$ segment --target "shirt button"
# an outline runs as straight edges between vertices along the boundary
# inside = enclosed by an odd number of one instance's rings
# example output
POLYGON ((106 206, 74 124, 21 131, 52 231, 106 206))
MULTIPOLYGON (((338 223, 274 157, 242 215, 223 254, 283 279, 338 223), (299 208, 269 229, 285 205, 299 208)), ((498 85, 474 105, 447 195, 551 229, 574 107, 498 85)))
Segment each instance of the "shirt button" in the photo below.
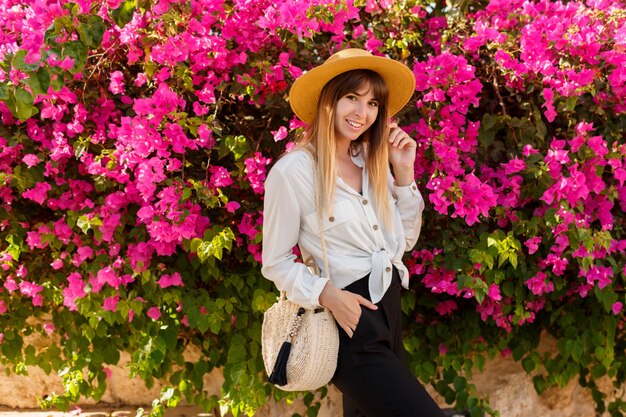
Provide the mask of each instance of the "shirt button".
POLYGON ((387 272, 391 272, 391 267, 386 267, 385 271, 387 272))
POLYGON ((366 199, 365 199, 362 201, 363 205, 367 205, 368 204, 368 200, 366 199))
POLYGON ((329 221, 332 222, 334 222, 335 219, 332 215, 330 218, 329 216, 329 221))
POLYGON ((378 225, 374 225, 373 228, 373 230, 378 230, 379 226, 378 228, 378 225))
POLYGON ((418 188, 414 185, 412 186, 411 187, 412 190, 416 190, 418 188))

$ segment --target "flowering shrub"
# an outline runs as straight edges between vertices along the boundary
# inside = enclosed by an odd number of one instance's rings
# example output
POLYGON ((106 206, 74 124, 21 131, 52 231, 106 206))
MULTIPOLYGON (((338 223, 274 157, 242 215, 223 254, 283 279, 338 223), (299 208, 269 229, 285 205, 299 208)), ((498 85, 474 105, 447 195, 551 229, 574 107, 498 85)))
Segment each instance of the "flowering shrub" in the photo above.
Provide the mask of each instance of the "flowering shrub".
MULTIPOLYGON (((471 373, 496 355, 512 355, 532 376, 538 392, 576 378, 593 393, 599 411, 623 416, 626 405, 616 394, 623 385, 626 339, 623 331, 626 186, 626 5, 622 0, 425 2, 418 0, 303 1, 145 0, 76 1, 2 0, 0 20, 6 29, 0 33, 0 238, 0 360, 20 375, 33 365, 59 374, 66 389, 41 401, 44 406, 68 407, 82 396, 100 399, 121 351, 131 352, 130 372, 151 385, 156 377, 168 383, 153 404, 154 415, 184 399, 217 413, 219 403, 238 415, 250 415, 270 397, 286 396, 265 384, 259 352, 261 314, 275 299, 274 287, 259 274, 263 183, 269 166, 290 144, 303 125, 291 115, 286 99, 289 85, 303 71, 321 62, 338 48, 355 46, 406 61, 417 75, 416 98, 399 117, 419 143, 415 173, 429 204, 420 243, 406 258, 412 274, 411 290, 403 294, 402 307, 407 319, 405 344, 411 369, 423 382, 431 382, 448 403, 479 413, 490 408, 473 390, 471 373), (203 392, 203 375, 219 366, 225 376, 221 399, 203 392), (556 338, 558 350, 540 353, 536 350, 542 332, 556 338), (37 332, 52 341, 47 347, 31 346, 28 337, 37 332), (595 381, 604 376, 613 382, 614 392, 601 392, 595 381), (201 350, 202 357, 193 363, 183 355, 191 345, 201 350)), ((312 415, 317 411, 312 395, 306 397, 312 415)))

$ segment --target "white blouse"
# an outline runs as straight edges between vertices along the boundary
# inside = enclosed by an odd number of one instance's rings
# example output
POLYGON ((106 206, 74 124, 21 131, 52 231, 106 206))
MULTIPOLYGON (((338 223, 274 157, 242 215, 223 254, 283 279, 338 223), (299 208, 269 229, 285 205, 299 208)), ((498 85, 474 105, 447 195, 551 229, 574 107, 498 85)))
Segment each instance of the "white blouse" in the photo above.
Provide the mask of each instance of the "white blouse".
POLYGON ((314 160, 308 151, 297 149, 279 159, 270 171, 266 180, 263 218, 262 275, 274 282, 278 290, 285 291, 288 299, 305 307, 319 307, 319 296, 329 278, 336 287, 342 289, 370 273, 369 288, 372 303, 380 301, 391 282, 393 265, 399 270, 403 288, 408 288, 408 272, 402 261, 403 252, 413 249, 420 233, 424 201, 415 183, 401 187, 393 185, 393 177, 389 174, 389 198, 392 215, 391 229, 387 230, 378 220, 373 192, 369 185, 368 175, 364 159, 360 156, 353 157, 353 162, 363 169, 362 182, 362 195, 355 191, 339 177, 335 194, 335 203, 332 216, 326 215, 322 222, 326 242, 329 271, 322 271, 321 278, 301 262, 297 262, 292 248, 298 243, 303 259, 311 257, 322 270, 324 264, 314 186, 314 160))

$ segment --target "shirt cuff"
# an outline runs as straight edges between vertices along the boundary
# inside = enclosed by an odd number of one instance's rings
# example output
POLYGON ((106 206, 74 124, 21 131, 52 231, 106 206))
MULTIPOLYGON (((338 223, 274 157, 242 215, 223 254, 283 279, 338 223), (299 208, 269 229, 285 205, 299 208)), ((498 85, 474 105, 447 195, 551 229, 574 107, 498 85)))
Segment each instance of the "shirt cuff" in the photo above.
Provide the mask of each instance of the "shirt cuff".
POLYGON ((394 186, 394 190, 396 194, 397 198, 410 198, 411 196, 422 197, 419 191, 415 181, 412 182, 412 183, 406 186, 394 186))
POLYGON ((329 280, 328 278, 324 278, 320 277, 321 278, 316 279, 313 286, 311 294, 311 304, 317 306, 321 306, 319 302, 319 297, 329 280))

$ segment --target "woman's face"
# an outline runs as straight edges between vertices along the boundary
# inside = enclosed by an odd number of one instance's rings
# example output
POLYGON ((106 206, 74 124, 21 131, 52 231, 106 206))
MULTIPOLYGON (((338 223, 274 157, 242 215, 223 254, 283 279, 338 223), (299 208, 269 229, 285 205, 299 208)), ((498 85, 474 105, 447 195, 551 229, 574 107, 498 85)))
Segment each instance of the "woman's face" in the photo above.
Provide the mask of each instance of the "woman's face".
POLYGON ((336 137, 338 141, 346 140, 351 141, 355 140, 370 128, 377 118, 378 112, 378 101, 373 95, 369 82, 358 91, 349 93, 340 98, 336 103, 334 128, 336 137))

